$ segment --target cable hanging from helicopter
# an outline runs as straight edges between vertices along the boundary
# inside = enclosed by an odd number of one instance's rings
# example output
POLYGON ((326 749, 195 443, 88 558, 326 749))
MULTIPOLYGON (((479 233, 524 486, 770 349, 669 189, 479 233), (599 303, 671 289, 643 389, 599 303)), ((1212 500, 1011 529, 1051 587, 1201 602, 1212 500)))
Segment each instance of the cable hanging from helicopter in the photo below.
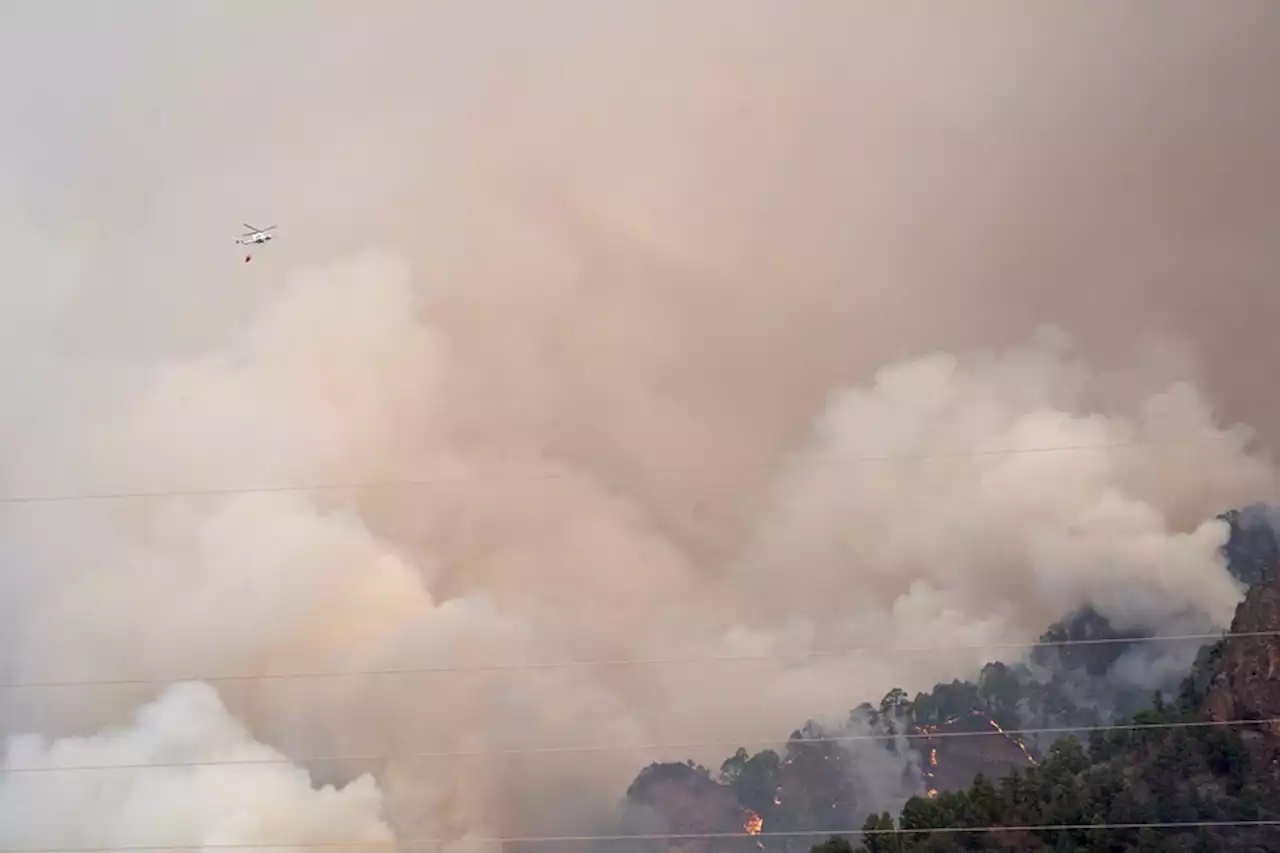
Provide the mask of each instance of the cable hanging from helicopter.
MULTIPOLYGON (((242 245, 261 245, 274 239, 274 235, 268 232, 272 231, 278 226, 274 225, 260 229, 247 223, 241 223, 248 231, 237 238, 236 243, 242 245)), ((243 263, 249 263, 252 258, 252 254, 247 254, 243 263)))

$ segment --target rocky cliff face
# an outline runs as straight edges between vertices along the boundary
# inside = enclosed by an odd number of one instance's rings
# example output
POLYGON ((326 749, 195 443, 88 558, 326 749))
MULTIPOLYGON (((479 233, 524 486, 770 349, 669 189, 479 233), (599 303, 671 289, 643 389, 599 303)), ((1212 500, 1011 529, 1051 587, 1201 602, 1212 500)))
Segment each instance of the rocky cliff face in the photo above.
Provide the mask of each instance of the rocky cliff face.
MULTIPOLYGON (((1280 720, 1280 635, 1259 637, 1225 638, 1217 650, 1218 660, 1205 698, 1205 709, 1213 720, 1280 720)), ((1280 571, 1273 567, 1251 590, 1237 610, 1230 633, 1280 631, 1280 571)), ((1250 758, 1252 775, 1274 792, 1280 793, 1280 723, 1270 723, 1242 733, 1250 758)))

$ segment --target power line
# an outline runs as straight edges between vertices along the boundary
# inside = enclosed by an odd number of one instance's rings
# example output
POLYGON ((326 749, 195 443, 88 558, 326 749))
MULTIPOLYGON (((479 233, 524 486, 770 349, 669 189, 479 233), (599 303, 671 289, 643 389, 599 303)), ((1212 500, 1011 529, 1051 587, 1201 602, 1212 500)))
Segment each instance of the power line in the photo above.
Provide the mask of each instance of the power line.
POLYGON ((445 665, 358 670, 302 671, 251 674, 197 675, 174 676, 165 678, 136 678, 0 682, 0 690, 120 686, 155 686, 184 681, 219 683, 319 679, 395 677, 452 673, 629 666, 683 665, 754 662, 794 658, 812 659, 853 656, 857 654, 932 653, 955 651, 985 651, 1105 645, 1127 643, 1176 642, 1188 641, 1211 642, 1227 639, 1260 639, 1280 637, 1280 630, 1245 631, 1139 637, 1093 638, 1072 640, 954 644, 942 646, 908 646, 869 648, 857 647, 789 653, 655 658, 613 658, 518 662, 465 665, 445 665))
MULTIPOLYGON (((465 836, 466 841, 483 844, 648 841, 781 838, 839 836, 906 835, 1087 831, 1128 831, 1144 829, 1164 829, 1181 830, 1219 828, 1259 828, 1280 826, 1280 819, 1218 820, 1129 823, 992 825, 973 827, 950 827, 847 829, 745 832, 617 834, 542 836, 465 836)), ((0 848, 0 853, 145 853, 170 850, 317 849, 349 847, 384 847, 442 845, 459 842, 465 838, 422 837, 424 838, 282 843, 211 843, 86 847, 0 848)))
MULTIPOLYGON (((510 748, 500 749, 445 751, 418 751, 395 754, 361 754, 308 756, 122 764, 13 767, 0 767, 0 776, 8 775, 98 771, 229 767, 342 762, 358 762, 403 759, 445 758, 695 749, 711 748, 766 747, 781 742, 776 738, 754 740, 679 742, 629 745, 621 744, 510 748)), ((1073 726, 962 732, 904 733, 893 735, 875 734, 804 737, 786 742, 804 744, 907 740, 927 740, 973 737, 1012 737, 1079 732, 1101 732, 1147 730, 1175 730, 1280 725, 1280 717, 1249 720, 1213 720, 1149 723, 1112 724, 1097 726, 1073 726)))
MULTIPOLYGON (((538 472, 540 473, 394 479, 289 485, 96 492, 43 495, 36 494, 0 496, 0 505, 139 500, 191 497, 209 497, 257 494, 322 492, 329 491, 360 491, 431 487, 487 481, 549 481, 570 479, 578 475, 562 472, 538 472)), ((846 457, 826 454, 795 454, 790 459, 807 459, 835 464, 856 464, 922 461, 951 458, 974 458, 1098 450, 1142 449, 1171 446, 1208 444, 1232 439, 1228 434, 1196 438, 1156 439, 1065 445, 959 450, 846 457)), ((664 470, 701 470, 705 466, 691 465, 660 466, 664 470)))

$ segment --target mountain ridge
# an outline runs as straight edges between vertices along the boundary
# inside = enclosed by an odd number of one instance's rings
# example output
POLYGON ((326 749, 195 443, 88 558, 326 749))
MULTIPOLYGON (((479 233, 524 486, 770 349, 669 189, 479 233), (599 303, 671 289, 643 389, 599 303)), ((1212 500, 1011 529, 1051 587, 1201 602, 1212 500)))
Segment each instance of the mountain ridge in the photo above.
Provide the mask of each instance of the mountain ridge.
MULTIPOLYGON (((1078 777, 1092 763, 1103 765, 1131 742, 1061 734, 1022 739, 1005 734, 1004 729, 1093 727, 1118 719, 1173 720, 1219 713, 1215 719, 1241 718, 1233 714, 1273 709, 1280 718, 1280 697, 1266 693, 1280 669, 1280 644, 1272 644, 1256 666, 1261 645, 1223 654, 1223 643, 1202 644, 1189 673, 1146 692, 1107 677, 1115 666, 1147 633, 1118 631, 1095 609, 1086 605, 1049 627, 1040 640, 1111 639, 1117 642, 1064 648, 1036 648, 1026 662, 985 664, 975 681, 956 680, 910 698, 903 690, 892 689, 875 708, 867 702, 852 710, 844 726, 826 728, 811 720, 793 733, 781 751, 765 750, 752 756, 743 748, 723 763, 717 776, 694 763, 649 765, 629 789, 625 804, 647 810, 666 833, 743 833, 744 841, 763 828, 771 833, 855 826, 894 825, 888 811, 875 803, 886 796, 865 781, 870 775, 896 794, 905 825, 921 826, 971 797, 974 784, 984 797, 991 778, 1006 780, 1050 772, 1056 780, 1078 777), (882 740, 839 743, 817 738, 878 734, 882 740), (946 737, 950 733, 989 731, 992 737, 946 737)), ((1222 551, 1227 570, 1250 591, 1238 608, 1233 625, 1271 624, 1280 617, 1280 590, 1276 590, 1275 567, 1280 560, 1273 507, 1254 505, 1219 514, 1231 531, 1222 551)), ((1249 777, 1249 792, 1280 790, 1280 751, 1266 733, 1248 732, 1219 739, 1214 734, 1174 748, 1188 770, 1219 784, 1213 771, 1232 762, 1270 768, 1267 779, 1249 777)), ((749 846, 763 850, 804 850, 810 845, 771 836, 749 846)), ((749 849, 734 843, 669 844, 669 849, 707 852, 749 849)), ((1211 812, 1233 811, 1222 803, 1226 794, 1213 799, 1211 812)), ((903 850, 951 850, 945 846, 904 846, 903 850)), ((1238 799, 1247 783, 1231 783, 1238 799)))

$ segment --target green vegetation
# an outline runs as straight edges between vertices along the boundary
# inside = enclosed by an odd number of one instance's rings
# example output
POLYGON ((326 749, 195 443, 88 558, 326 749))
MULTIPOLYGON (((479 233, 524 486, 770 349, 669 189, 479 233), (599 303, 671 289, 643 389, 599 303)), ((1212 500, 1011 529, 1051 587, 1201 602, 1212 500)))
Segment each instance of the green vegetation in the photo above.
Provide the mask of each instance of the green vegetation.
MULTIPOLYGON (((1217 827, 1102 829, 1108 825, 1280 819, 1280 791, 1261 792, 1261 769, 1250 765, 1261 735, 1255 730, 1194 725, 1208 720, 1206 708, 1215 677, 1227 663, 1223 643, 1203 646, 1189 674, 1152 690, 1133 687, 1115 664, 1126 655, 1168 651, 1133 644, 1141 634, 1117 632, 1101 613, 1086 606, 1051 627, 1040 637, 1043 643, 1104 639, 1116 642, 1039 647, 1024 663, 987 663, 975 681, 953 681, 912 697, 895 687, 876 706, 866 702, 852 711, 843 725, 828 729, 812 721, 794 732, 784 749, 753 754, 742 748, 721 764, 716 785, 705 767, 655 764, 640 777, 666 769, 695 772, 705 791, 722 791, 729 821, 738 805, 761 816, 766 833, 807 832, 825 827, 858 827, 876 831, 857 839, 832 838, 811 848, 813 853, 945 853, 956 851, 1029 851, 1036 853, 1268 853, 1280 850, 1280 827, 1217 827), (921 789, 923 766, 898 758, 906 744, 893 736, 950 724, 976 712, 1006 729, 1087 727, 1126 722, 1140 728, 1047 737, 1026 744, 1042 761, 997 779, 978 774, 966 788, 907 799, 896 819, 888 811, 867 816, 870 795, 891 802, 921 789), (832 741, 830 736, 884 734, 883 740, 832 741), (858 788, 855 778, 874 778, 874 793, 858 788), (993 826, 1009 828, 1001 831, 963 831, 993 826), (1061 826, 1065 829, 1035 830, 1035 826, 1061 826)), ((1280 544, 1272 527, 1277 511, 1268 507, 1251 507, 1220 516, 1232 529, 1224 553, 1231 574, 1245 586, 1275 582, 1271 570, 1280 563, 1280 544)), ((952 774, 950 786, 978 768, 1023 766, 1020 758, 978 757, 950 748, 941 764, 952 774)), ((759 838, 757 847, 769 853, 793 853, 809 845, 784 837, 759 838)))
POLYGON ((1092 829, 1088 827, 1119 824, 1280 819, 1275 802, 1267 809, 1262 791, 1253 783, 1241 730, 1207 726, 1171 728, 1164 725, 1204 722, 1204 691, 1221 643, 1203 656, 1184 684, 1177 703, 1168 706, 1157 693, 1152 707, 1133 716, 1131 725, 1154 727, 1091 733, 1086 744, 1068 737, 1056 742, 1041 766, 1009 775, 995 782, 979 775, 968 789, 907 801, 896 823, 887 812, 866 818, 864 830, 905 830, 895 834, 870 834, 855 848, 845 839, 831 839, 812 848, 813 853, 943 853, 990 850, 1060 853, 1183 853, 1213 850, 1228 853, 1280 850, 1280 831, 1274 828, 1092 829), (1044 826, 1077 827, 1063 830, 1015 830, 996 832, 916 832, 912 830, 1044 826))
MULTIPOLYGON (((1136 724, 1196 717, 1216 659, 1216 647, 1205 647, 1192 673, 1182 684, 1172 683, 1167 694, 1178 710, 1165 708, 1165 695, 1144 693, 1140 702, 1129 687, 1108 678, 1111 668, 1131 645, 1097 612, 1087 607, 1046 630, 1043 641, 1107 637, 1120 642, 1072 648, 1069 655, 1056 648, 1042 649, 1025 664, 986 664, 976 681, 953 681, 913 697, 895 687, 876 706, 866 702, 850 712, 844 726, 830 729, 811 721, 792 733, 784 750, 752 753, 742 748, 722 763, 717 777, 741 806, 760 815, 769 832, 808 831, 818 826, 859 826, 865 814, 853 769, 878 749, 897 755, 907 744, 892 738, 977 712, 1007 729, 1099 725, 1109 721, 1097 708, 1136 707, 1136 724), (879 741, 836 742, 830 736, 870 733, 889 736, 879 741)), ((1224 766, 1221 755, 1232 754, 1238 743, 1221 730, 1189 729, 1167 734, 1169 756, 1156 755, 1148 767, 1130 754, 1139 744, 1150 750, 1160 733, 1120 731, 1101 738, 1046 741, 1038 752, 1048 754, 1041 767, 993 784, 979 776, 972 790, 907 801, 900 820, 903 828, 987 825, 991 823, 1086 823, 1118 821, 1120 815, 1147 814, 1130 801, 1148 791, 1129 777, 1150 771, 1153 792, 1164 793, 1163 773, 1210 786, 1173 801, 1177 814, 1234 815, 1229 798, 1242 807, 1252 802, 1243 782, 1221 781, 1205 770, 1224 766), (1113 804, 1100 804, 1119 783, 1128 793, 1113 804)), ((967 834, 868 836, 864 853, 883 850, 924 851, 1008 849, 1008 837, 967 834)), ((921 767, 913 761, 889 761, 884 766, 904 775, 898 780, 878 778, 877 784, 907 792, 921 790, 921 767)), ((1130 850, 1079 846, 1079 832, 1023 843, 1028 850, 1130 850)), ((896 825, 889 814, 873 815, 867 823, 890 829, 896 825)), ((762 844, 765 850, 797 850, 781 839, 762 844)), ((653 765, 641 773, 642 778, 680 765, 653 765)), ((712 776, 707 769, 687 762, 703 778, 712 776)))
MULTIPOLYGON (((1158 691, 1148 708, 1132 713, 1131 725, 1153 727, 1092 732, 1085 743, 1067 737, 1054 742, 1041 766, 1013 773, 993 783, 980 774, 968 789, 907 801, 896 823, 887 812, 866 818, 861 846, 856 848, 847 839, 833 838, 812 848, 813 853, 941 853, 987 850, 1071 853, 1253 853, 1280 850, 1280 827, 1226 827, 1103 829, 1107 825, 1280 819, 1280 799, 1265 796, 1257 782, 1265 777, 1252 764, 1243 738, 1258 735, 1242 727, 1166 726, 1208 722, 1205 701, 1225 644, 1204 647, 1171 706, 1158 691), (917 832, 923 830, 1058 825, 1071 829, 986 832, 917 832)), ((984 669, 977 685, 956 681, 914 701, 916 718, 931 723, 967 706, 986 707, 993 717, 1010 719, 1017 709, 1031 709, 1033 714, 1072 717, 1078 714, 1055 676, 1045 683, 1027 679, 1026 669, 993 664, 984 669)), ((1231 525, 1231 537, 1224 550, 1231 573, 1248 587, 1265 581, 1280 561, 1280 547, 1273 528, 1275 509, 1258 506, 1220 516, 1231 525)), ((1056 660, 1092 677, 1104 676, 1125 644, 1079 647, 1074 658, 1055 652, 1056 660)), ((1066 639, 1072 627, 1092 636, 1110 630, 1095 614, 1084 612, 1047 632, 1045 640, 1066 639)))

